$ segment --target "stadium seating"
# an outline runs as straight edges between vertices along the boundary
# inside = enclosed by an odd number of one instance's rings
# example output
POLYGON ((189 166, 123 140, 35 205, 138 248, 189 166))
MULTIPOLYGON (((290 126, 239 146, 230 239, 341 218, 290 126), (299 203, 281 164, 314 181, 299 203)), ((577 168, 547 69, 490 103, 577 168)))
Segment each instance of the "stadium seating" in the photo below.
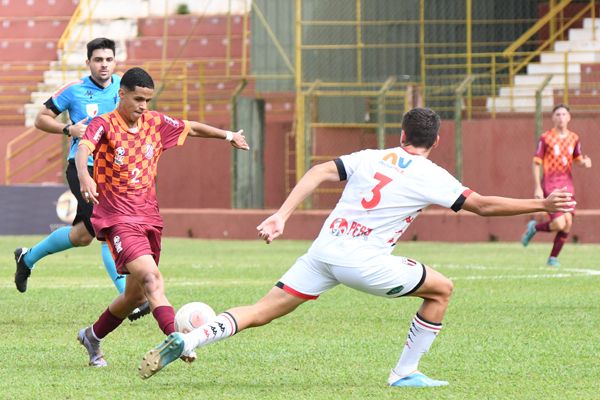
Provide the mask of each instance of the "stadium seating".
POLYGON ((0 69, 0 125, 23 125, 24 104, 28 102, 29 94, 36 89, 36 82, 41 81, 43 72, 47 67, 49 62, 56 59, 56 46, 58 39, 64 30, 76 5, 72 0, 32 0, 28 1, 4 0, 2 4, 2 20, 0 24, 0 61, 2 65, 0 69))
MULTIPOLYGON (((583 28, 569 29, 568 40, 555 42, 553 51, 543 53, 539 61, 528 64, 526 74, 516 75, 514 81, 514 87, 501 87, 496 98, 487 100, 487 109, 491 110, 495 107, 496 112, 535 112, 535 93, 537 89, 548 75, 554 75, 542 93, 542 108, 548 112, 555 103, 555 96, 564 89, 565 79, 568 79, 568 84, 573 97, 569 96, 569 103, 578 102, 576 98, 580 95, 583 81, 588 87, 590 82, 599 82, 594 75, 587 74, 587 78, 583 79, 585 64, 600 63, 600 21, 596 20, 596 38, 593 38, 592 19, 586 18, 583 22, 583 28), (565 52, 569 62, 565 72, 565 52)), ((584 87, 583 93, 591 91, 584 87)))

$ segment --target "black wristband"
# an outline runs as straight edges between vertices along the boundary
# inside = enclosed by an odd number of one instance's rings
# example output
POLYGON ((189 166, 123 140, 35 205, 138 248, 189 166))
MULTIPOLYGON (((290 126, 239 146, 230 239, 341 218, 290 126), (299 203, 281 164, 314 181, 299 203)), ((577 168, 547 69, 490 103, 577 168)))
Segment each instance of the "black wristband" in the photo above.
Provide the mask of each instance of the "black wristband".
POLYGON ((69 131, 69 129, 72 125, 73 124, 68 124, 64 126, 62 131, 64 135, 69 136, 67 137, 71 137, 71 135, 69 131))

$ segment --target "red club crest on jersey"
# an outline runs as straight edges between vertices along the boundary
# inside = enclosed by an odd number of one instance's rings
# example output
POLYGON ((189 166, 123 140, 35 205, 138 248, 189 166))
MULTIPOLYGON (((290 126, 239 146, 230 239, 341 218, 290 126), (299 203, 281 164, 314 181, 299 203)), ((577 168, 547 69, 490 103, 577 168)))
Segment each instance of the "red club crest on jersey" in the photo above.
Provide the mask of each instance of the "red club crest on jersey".
POLYGON ((330 228, 331 235, 338 236, 344 235, 348 228, 348 221, 343 218, 337 218, 331 223, 330 228))
POLYGON ((123 147, 118 147, 115 151, 115 156, 114 160, 115 164, 120 165, 122 165, 124 160, 125 152, 125 148, 123 147))

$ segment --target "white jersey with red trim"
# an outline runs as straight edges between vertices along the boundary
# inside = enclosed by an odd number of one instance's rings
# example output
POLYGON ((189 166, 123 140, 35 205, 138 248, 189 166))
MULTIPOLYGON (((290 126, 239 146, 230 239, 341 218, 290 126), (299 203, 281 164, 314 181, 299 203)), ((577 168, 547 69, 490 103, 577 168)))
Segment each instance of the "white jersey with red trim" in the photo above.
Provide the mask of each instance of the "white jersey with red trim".
POLYGON ((459 211, 469 191, 448 172, 423 156, 408 153, 401 147, 382 150, 366 150, 343 156, 335 160, 341 179, 348 181, 338 203, 325 222, 318 237, 308 251, 310 255, 324 262, 342 266, 365 266, 376 262, 376 256, 389 255, 397 241, 421 211, 430 205, 434 204, 459 211))

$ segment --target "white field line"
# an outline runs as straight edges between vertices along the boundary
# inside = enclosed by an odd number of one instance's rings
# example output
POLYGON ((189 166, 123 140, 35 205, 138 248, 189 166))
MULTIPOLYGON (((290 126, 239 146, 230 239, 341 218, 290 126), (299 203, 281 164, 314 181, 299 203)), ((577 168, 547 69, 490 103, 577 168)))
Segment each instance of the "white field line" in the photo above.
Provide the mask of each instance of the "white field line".
POLYGON ((448 277, 453 280, 502 280, 525 279, 562 278, 599 276, 600 274, 600 270, 584 269, 564 269, 560 269, 558 273, 542 273, 536 274, 514 275, 492 275, 480 276, 482 275, 474 276, 448 277))
MULTIPOLYGON (((508 280, 531 279, 543 279, 548 278, 553 279, 562 278, 587 277, 600 276, 600 270, 588 269, 576 269, 562 268, 558 270, 549 268, 548 271, 558 271, 554 273, 522 274, 491 275, 449 276, 450 279, 455 281, 472 280, 508 280)), ((276 282, 278 278, 270 280, 221 280, 217 281, 213 280, 165 280, 165 287, 189 287, 194 286, 201 287, 214 286, 218 287, 253 286, 272 284, 276 282)), ((40 281, 32 283, 31 288, 40 289, 62 289, 66 288, 79 289, 113 288, 107 278, 104 280, 97 278, 93 279, 101 283, 82 283, 72 281, 68 283, 58 282, 44 282, 40 281)), ((498 268, 475 265, 463 265, 461 269, 482 270, 490 270, 498 268)), ((0 289, 10 288, 14 289, 14 282, 5 282, 0 283, 0 289)), ((443 265, 441 269, 457 269, 458 265, 443 265)), ((435 265, 436 269, 441 266, 435 265)))

